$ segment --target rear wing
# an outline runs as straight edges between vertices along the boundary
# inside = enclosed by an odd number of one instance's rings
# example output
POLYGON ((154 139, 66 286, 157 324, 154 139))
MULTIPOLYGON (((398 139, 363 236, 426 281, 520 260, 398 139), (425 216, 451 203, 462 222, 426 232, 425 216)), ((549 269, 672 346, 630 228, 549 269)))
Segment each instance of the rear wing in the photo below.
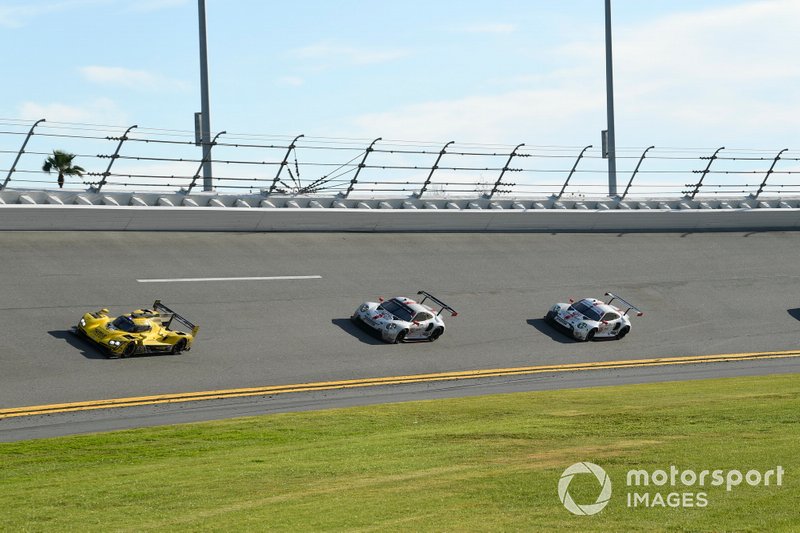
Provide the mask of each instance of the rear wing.
POLYGON ((622 304, 627 307, 623 314, 627 315, 629 311, 633 309, 637 312, 637 316, 641 316, 645 313, 638 308, 632 304, 628 302, 622 298, 610 292, 606 292, 605 295, 611 297, 607 304, 611 304, 615 299, 622 304))
POLYGON ((153 309, 163 315, 170 315, 169 320, 164 324, 162 323, 168 330, 173 320, 175 320, 190 330, 193 336, 196 336, 199 330, 199 326, 197 326, 181 315, 172 310, 161 302, 160 300, 156 300, 153 305, 153 309))
POLYGON ((441 315, 444 310, 448 310, 451 314, 451 316, 457 316, 458 314, 455 310, 440 300, 429 293, 421 290, 416 293, 419 294, 424 295, 423 299, 418 303, 422 304, 428 299, 429 299, 441 307, 437 315, 441 315))

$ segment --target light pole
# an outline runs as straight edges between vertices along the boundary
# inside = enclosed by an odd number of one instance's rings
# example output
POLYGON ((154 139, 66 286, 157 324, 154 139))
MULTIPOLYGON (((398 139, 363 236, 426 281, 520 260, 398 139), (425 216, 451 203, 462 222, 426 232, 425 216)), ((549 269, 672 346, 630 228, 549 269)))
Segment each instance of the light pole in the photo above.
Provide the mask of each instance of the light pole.
POLYGON ((200 62, 201 86, 201 134, 200 139, 202 146, 203 160, 203 191, 213 191, 213 186, 212 173, 210 131, 211 131, 210 120, 210 113, 208 79, 208 73, 206 29, 205 0, 198 0, 199 32, 200 62))
POLYGON ((611 25, 611 0, 605 0, 605 39, 606 61, 607 108, 607 146, 608 168, 608 196, 614 196, 617 194, 616 171, 615 145, 614 109, 613 86, 612 44, 611 25))

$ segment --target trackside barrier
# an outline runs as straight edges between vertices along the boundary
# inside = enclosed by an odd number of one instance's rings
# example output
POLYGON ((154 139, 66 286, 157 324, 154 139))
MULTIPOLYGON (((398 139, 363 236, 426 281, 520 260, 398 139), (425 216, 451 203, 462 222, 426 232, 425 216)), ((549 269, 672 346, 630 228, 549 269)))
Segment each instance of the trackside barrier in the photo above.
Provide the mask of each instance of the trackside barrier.
POLYGON ((612 209, 588 205, 584 202, 561 203, 561 207, 539 208, 536 202, 515 202, 518 206, 474 201, 466 204, 449 201, 455 207, 395 207, 385 201, 375 208, 362 201, 354 207, 304 207, 296 200, 286 200, 286 207, 252 207, 240 200, 231 207, 226 207, 224 201, 215 199, 219 207, 174 206, 165 198, 160 198, 157 206, 126 205, 102 204, 36 204, 30 196, 19 203, 0 205, 0 231, 78 231, 91 230, 114 231, 224 231, 275 232, 279 231, 348 232, 482 232, 635 232, 800 230, 800 201, 737 207, 722 201, 719 206, 703 205, 672 206, 662 202, 663 207, 632 205, 612 209))

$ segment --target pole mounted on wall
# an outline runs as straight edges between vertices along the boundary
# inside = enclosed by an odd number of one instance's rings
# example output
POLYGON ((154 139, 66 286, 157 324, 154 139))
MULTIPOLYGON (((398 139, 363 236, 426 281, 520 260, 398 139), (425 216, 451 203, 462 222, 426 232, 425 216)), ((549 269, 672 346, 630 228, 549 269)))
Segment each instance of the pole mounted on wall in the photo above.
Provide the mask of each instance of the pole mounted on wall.
POLYGON ((0 189, 1 190, 5 189, 7 184, 10 180, 10 179, 21 156, 24 152, 24 150, 30 138, 33 134, 34 129, 39 123, 47 121, 43 118, 35 122, 30 129, 15 159, 0 189))
POLYGON ((623 194, 620 198, 620 200, 624 200, 639 169, 648 151, 654 148, 652 145, 645 149, 640 158, 631 176, 623 194))
POLYGON ((774 167, 784 152, 788 151, 788 148, 785 148, 778 153, 774 159, 762 182, 759 187, 758 191, 751 197, 758 198, 765 186, 770 176, 773 172, 774 167))
MULTIPOLYGON (((708 159, 708 163, 706 167, 703 171, 699 181, 695 184, 692 192, 686 195, 688 198, 693 200, 699 191, 702 186, 704 179, 709 172, 712 164, 717 158, 717 156, 720 151, 725 149, 725 147, 719 147, 708 159)), ((687 184, 687 186, 692 186, 692 184, 687 184)), ((700 171, 698 171, 692 171, 696 173, 700 171)))
POLYGON ((268 190, 267 195, 272 194, 280 180, 280 176, 284 167, 288 164, 288 158, 293 150, 295 149, 296 143, 300 138, 304 137, 304 134, 300 134, 294 138, 294 139, 288 147, 284 157, 280 165, 272 184, 268 190))
MULTIPOLYGON (((93 187, 93 191, 99 193, 103 186, 106 184, 107 178, 110 174, 111 167, 115 161, 119 156, 119 152, 124 141, 128 139, 127 134, 133 129, 139 127, 136 125, 131 125, 119 139, 119 142, 113 155, 109 156, 110 160, 108 166, 106 170, 102 175, 102 179, 94 189, 93 187)), ((110 140, 114 138, 109 137, 110 140)))
MULTIPOLYGON (((207 164, 210 163, 210 159, 206 159, 205 155, 203 159, 200 164, 193 178, 191 183, 186 192, 190 193, 195 186, 196 182, 200 175, 201 169, 205 169, 207 164)), ((216 144, 217 138, 221 135, 226 133, 226 131, 221 131, 215 135, 212 141, 208 144, 209 148, 207 155, 210 158, 211 154, 211 147, 216 144)), ((204 191, 208 191, 210 189, 204 189, 204 191)))
POLYGON ((365 166, 365 162, 369 154, 374 150, 374 145, 379 141, 383 139, 380 137, 375 139, 374 139, 366 149, 363 157, 361 161, 357 167, 357 169, 347 189, 344 193, 339 193, 345 198, 347 198, 354 188, 357 182, 358 177, 361 171, 365 166))
POLYGON ((570 180, 574 173, 578 165, 584 154, 593 145, 588 145, 584 147, 578 156, 568 176, 559 193, 553 197, 556 200, 560 199, 568 185, 570 180))
POLYGON ((491 199, 496 192, 498 192, 499 187, 503 185, 502 180, 506 172, 510 170, 508 165, 510 164, 512 159, 518 154, 516 153, 518 149, 525 145, 525 143, 520 143, 522 144, 517 145, 510 154, 506 163, 502 169, 501 174, 500 174, 491 191, 485 196, 487 199, 491 199))
POLYGON ((454 143, 456 141, 450 141, 442 148, 423 185, 420 191, 416 195, 416 197, 421 198, 424 193, 429 185, 431 181, 432 176, 436 169, 438 169, 438 164, 443 156, 446 152, 447 147, 454 143))
POLYGON ((205 0, 198 0, 199 36, 200 62, 201 86, 201 140, 204 165, 203 166, 203 181, 204 191, 213 191, 213 185, 211 155, 211 147, 213 143, 209 143, 211 128, 210 113, 208 71, 206 29, 206 23, 205 0))

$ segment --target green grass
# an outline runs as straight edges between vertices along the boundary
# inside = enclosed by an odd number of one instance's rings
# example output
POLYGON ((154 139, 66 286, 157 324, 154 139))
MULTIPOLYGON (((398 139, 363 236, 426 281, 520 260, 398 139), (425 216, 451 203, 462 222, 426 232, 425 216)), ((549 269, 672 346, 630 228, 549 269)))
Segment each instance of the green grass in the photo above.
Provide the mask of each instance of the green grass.
MULTIPOLYGON (((0 444, 0 531, 243 531, 266 530, 451 531, 658 531, 790 531, 800 527, 800 377, 787 375, 504 395, 278 415, 14 443, 0 444), (785 471, 782 487, 706 487, 708 507, 688 509, 626 507, 625 475, 629 468, 668 469, 671 463, 682 469, 771 469, 781 464, 785 471), (600 464, 613 479, 614 493, 608 506, 598 515, 578 517, 567 512, 558 499, 556 487, 564 468, 580 460, 600 464)), ((591 503, 599 489, 592 476, 577 476, 569 489, 578 503, 591 503)))

